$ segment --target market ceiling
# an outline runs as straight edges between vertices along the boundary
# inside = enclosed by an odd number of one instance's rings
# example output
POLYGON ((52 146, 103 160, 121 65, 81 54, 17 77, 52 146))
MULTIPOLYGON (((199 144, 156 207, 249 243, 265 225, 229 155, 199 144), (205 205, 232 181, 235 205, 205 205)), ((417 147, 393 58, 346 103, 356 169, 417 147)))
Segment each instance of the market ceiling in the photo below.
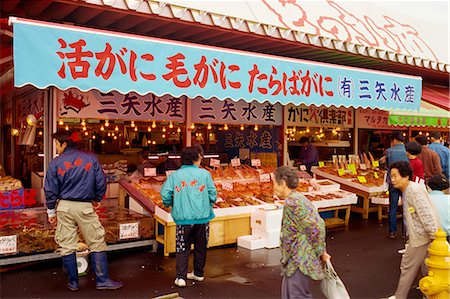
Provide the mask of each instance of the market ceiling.
MULTIPOLYGON (((135 34, 223 47, 303 59, 386 71, 421 76, 425 82, 448 86, 449 71, 447 65, 436 64, 429 61, 419 61, 412 57, 398 56, 394 53, 389 53, 352 45, 344 45, 345 51, 335 49, 333 41, 307 35, 303 35, 303 40, 289 40, 280 36, 279 30, 258 24, 250 28, 248 23, 243 21, 226 17, 220 17, 204 12, 197 12, 160 2, 133 0, 49 0, 37 1, 15 0, 3 0, 1 4, 0 15, 2 19, 11 16, 23 17, 52 22, 77 25, 91 28, 104 29, 135 34), (370 57, 375 55, 380 58, 370 57)), ((3 76, 8 68, 3 66, 7 49, 12 47, 12 39, 2 35, 1 41, 2 55, 2 61, 1 75, 3 76)))

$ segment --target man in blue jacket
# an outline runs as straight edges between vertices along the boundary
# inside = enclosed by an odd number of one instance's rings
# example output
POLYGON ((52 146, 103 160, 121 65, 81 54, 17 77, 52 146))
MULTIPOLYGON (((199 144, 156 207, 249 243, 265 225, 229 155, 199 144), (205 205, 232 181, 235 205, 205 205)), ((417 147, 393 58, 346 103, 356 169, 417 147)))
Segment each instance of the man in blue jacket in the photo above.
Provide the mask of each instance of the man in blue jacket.
POLYGON ((447 180, 449 179, 450 175, 450 149, 446 147, 441 144, 441 136, 440 132, 435 131, 437 132, 432 132, 430 135, 431 142, 429 146, 428 147, 439 155, 441 164, 442 170, 447 180))
POLYGON ((181 157, 182 167, 175 172, 169 175, 160 192, 163 202, 166 207, 172 207, 171 214, 176 224, 176 279, 174 283, 179 287, 186 287, 186 278, 198 281, 204 281, 204 268, 206 261, 206 255, 209 232, 209 221, 215 217, 213 210, 213 204, 216 202, 217 192, 210 173, 207 170, 199 168, 202 158, 197 148, 192 147, 188 147, 182 150, 181 157), (194 243, 194 271, 188 274, 188 265, 191 243, 194 243))
POLYGON ((51 224, 57 224, 55 239, 60 247, 64 268, 68 275, 69 280, 68 287, 71 291, 79 290, 76 252, 78 245, 78 229, 79 227, 91 252, 92 267, 96 275, 96 288, 100 290, 107 289, 118 289, 124 285, 120 282, 113 281, 109 278, 106 254, 107 246, 104 239, 105 231, 94 209, 100 207, 100 203, 106 191, 106 180, 101 166, 93 153, 79 151, 76 147, 80 137, 77 132, 62 131, 53 134, 56 144, 56 149, 59 156, 50 162, 46 175, 44 188, 46 199, 48 219, 51 224))

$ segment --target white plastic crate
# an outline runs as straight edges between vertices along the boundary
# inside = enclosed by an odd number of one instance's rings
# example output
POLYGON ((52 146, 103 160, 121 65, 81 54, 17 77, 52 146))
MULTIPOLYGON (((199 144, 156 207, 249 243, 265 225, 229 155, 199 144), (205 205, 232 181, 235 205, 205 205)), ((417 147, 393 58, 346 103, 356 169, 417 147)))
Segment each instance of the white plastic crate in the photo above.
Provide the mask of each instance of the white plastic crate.
POLYGON ((265 247, 266 241, 263 239, 259 237, 251 235, 247 235, 245 236, 241 236, 237 238, 237 244, 239 247, 243 247, 247 249, 252 250, 260 249, 265 247))
POLYGON ((273 205, 272 208, 259 208, 252 212, 251 217, 251 229, 257 229, 263 231, 281 230, 281 224, 283 212, 283 208, 278 208, 273 205))
POLYGON ((270 249, 271 248, 275 248, 280 246, 280 238, 281 230, 277 229, 278 230, 263 231, 256 229, 252 229, 252 236, 254 236, 262 239, 265 240, 265 247, 270 249))

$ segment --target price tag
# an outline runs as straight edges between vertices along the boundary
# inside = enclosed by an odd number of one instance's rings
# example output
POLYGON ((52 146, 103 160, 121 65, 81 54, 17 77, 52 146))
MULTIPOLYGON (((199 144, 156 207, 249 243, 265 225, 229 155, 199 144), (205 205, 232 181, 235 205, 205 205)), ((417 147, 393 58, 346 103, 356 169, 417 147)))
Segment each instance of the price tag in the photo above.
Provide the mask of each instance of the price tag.
POLYGON ((4 236, 0 237, 0 254, 7 254, 16 253, 17 251, 17 236, 15 235, 11 235, 13 236, 4 236))
POLYGON ((379 177, 379 176, 378 172, 374 172, 374 176, 377 180, 379 177))
POLYGON ((306 166, 304 165, 300 165, 300 170, 302 171, 306 171, 306 166))
POLYGON ((120 240, 129 239, 134 239, 139 237, 139 223, 137 222, 133 223, 119 224, 119 238, 120 240))
POLYGON ((239 158, 233 158, 235 159, 231 159, 231 165, 234 167, 240 166, 241 164, 241 162, 239 158))
POLYGON ((367 168, 368 167, 364 164, 360 164, 360 169, 362 170, 366 170, 367 168))
POLYGON ((354 164, 348 164, 348 170, 351 170, 352 174, 357 174, 356 167, 356 165, 354 164))
POLYGON ((153 177, 157 175, 156 168, 151 167, 147 167, 145 168, 144 169, 144 177, 153 177))
POLYGON ((338 172, 339 176, 343 176, 345 174, 345 170, 343 169, 338 169, 338 172))
POLYGON ((233 189, 233 183, 225 182, 222 183, 222 188, 225 190, 232 191, 233 189))
POLYGON ((365 177, 366 176, 359 176, 357 177, 360 183, 366 183, 367 181, 365 177))
POLYGON ((378 168, 379 166, 379 161, 372 161, 372 165, 374 168, 378 168))
POLYGON ((220 167, 220 160, 211 158, 210 161, 210 166, 215 167, 220 167))
POLYGON ((270 174, 268 173, 261 173, 260 175, 259 173, 260 182, 270 182, 271 178, 270 174))
POLYGON ((260 167, 261 165, 261 160, 259 159, 251 159, 251 166, 256 167, 260 167))
POLYGON ((325 166, 325 163, 322 161, 320 161, 318 162, 319 168, 321 168, 325 166))
POLYGON ((165 172, 167 177, 171 174, 175 172, 175 170, 169 170, 165 172))

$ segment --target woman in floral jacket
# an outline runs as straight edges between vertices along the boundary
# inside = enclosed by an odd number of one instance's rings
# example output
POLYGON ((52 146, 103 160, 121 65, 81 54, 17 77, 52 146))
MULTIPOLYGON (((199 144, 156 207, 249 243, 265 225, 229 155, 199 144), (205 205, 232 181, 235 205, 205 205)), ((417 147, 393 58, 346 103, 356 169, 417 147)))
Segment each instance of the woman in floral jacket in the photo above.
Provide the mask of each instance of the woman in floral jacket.
POLYGON ((282 223, 281 238, 281 249, 282 253, 281 262, 281 270, 283 278, 282 283, 282 299, 297 298, 311 298, 309 279, 320 280, 324 277, 323 263, 331 256, 326 252, 325 235, 325 225, 317 210, 305 196, 295 190, 298 184, 298 176, 294 170, 285 166, 281 166, 275 171, 274 188, 275 195, 285 200, 282 223))

